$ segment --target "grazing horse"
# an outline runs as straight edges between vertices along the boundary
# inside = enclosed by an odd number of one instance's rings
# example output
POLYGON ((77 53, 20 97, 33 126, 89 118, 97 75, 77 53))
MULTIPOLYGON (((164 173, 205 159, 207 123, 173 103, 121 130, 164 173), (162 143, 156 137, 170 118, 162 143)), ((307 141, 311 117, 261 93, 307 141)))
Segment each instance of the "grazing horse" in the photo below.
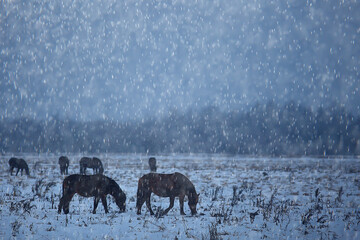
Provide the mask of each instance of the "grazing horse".
POLYGON ((58 162, 60 166, 60 170, 61 174, 66 174, 66 175, 68 174, 69 160, 66 156, 62 156, 60 157, 58 162))
POLYGON ((184 209, 184 198, 186 194, 188 197, 188 204, 190 208, 192 216, 197 213, 196 208, 196 204, 198 203, 198 199, 199 195, 197 194, 194 186, 190 180, 186 177, 180 173, 177 172, 172 174, 166 174, 150 173, 145 175, 140 178, 138 182, 137 199, 136 208, 137 206, 137 214, 141 214, 141 208, 146 200, 146 205, 149 210, 151 215, 155 214, 154 213, 151 208, 150 199, 151 193, 155 193, 157 195, 161 197, 170 197, 170 206, 164 210, 163 215, 167 214, 174 205, 175 197, 179 197, 180 207, 180 214, 185 216, 184 209))
POLYGON ((80 174, 86 174, 86 168, 93 168, 93 170, 94 174, 99 173, 99 174, 103 174, 104 170, 103 165, 100 159, 95 157, 91 158, 87 157, 82 157, 80 161, 80 174))
POLYGON ((148 162, 149 162, 150 171, 152 172, 156 172, 157 168, 156 163, 156 158, 154 157, 150 157, 148 162))
POLYGON ((23 170, 25 170, 27 175, 29 175, 29 169, 27 164, 25 160, 24 159, 16 158, 10 158, 9 163, 10 167, 10 171, 11 175, 14 168, 17 168, 16 177, 18 174, 19 170, 21 170, 21 175, 23 174, 23 170))
POLYGON ((126 196, 119 186, 114 180, 110 178, 100 174, 94 175, 86 175, 74 174, 65 178, 63 182, 63 194, 60 200, 58 208, 58 213, 60 214, 62 208, 65 214, 69 214, 69 205, 71 200, 75 193, 79 194, 80 196, 87 197, 94 197, 94 203, 93 214, 95 214, 100 198, 103 205, 106 213, 108 213, 108 209, 107 205, 106 196, 108 194, 112 195, 115 199, 115 201, 121 212, 125 212, 126 202, 126 196))

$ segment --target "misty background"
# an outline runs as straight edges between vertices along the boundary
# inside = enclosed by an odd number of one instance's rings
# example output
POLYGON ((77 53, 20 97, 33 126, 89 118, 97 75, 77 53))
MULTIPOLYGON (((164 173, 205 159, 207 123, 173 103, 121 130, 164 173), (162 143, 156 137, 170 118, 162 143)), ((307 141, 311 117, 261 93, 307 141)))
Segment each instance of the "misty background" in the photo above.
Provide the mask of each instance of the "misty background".
POLYGON ((244 1, 240 0, 218 1, 54 1, 3 1, 0 8, 0 59, 2 70, 0 74, 1 152, 208 152, 242 154, 301 155, 360 154, 360 77, 360 3, 356 1, 244 1))

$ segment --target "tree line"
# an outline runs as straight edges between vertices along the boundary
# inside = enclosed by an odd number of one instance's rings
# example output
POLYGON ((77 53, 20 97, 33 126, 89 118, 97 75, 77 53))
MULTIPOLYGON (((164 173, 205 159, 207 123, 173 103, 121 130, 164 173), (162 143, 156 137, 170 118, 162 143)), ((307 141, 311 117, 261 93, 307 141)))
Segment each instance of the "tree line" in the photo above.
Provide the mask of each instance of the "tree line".
POLYGON ((185 112, 175 111, 170 111, 168 115, 160 119, 153 117, 135 121, 122 121, 99 120, 84 122, 56 117, 52 117, 45 120, 36 120, 27 118, 9 119, 0 119, 0 143, 2 152, 22 152, 97 153, 109 152, 114 153, 219 153, 253 155, 286 156, 321 155, 360 155, 360 117, 346 111, 344 107, 336 106, 313 110, 310 108, 294 102, 290 102, 282 106, 276 105, 273 101, 266 104, 257 104, 246 111, 237 111, 225 112, 216 107, 211 106, 198 110, 189 110, 185 112))

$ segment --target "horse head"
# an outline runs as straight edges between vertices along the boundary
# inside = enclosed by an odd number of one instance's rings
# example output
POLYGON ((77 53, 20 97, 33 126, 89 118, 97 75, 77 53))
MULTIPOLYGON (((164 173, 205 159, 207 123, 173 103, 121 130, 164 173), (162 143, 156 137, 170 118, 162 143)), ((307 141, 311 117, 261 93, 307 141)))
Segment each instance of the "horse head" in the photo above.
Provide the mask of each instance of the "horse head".
POLYGON ((199 196, 201 194, 197 194, 196 192, 195 189, 191 190, 188 196, 188 204, 191 211, 192 216, 193 215, 197 214, 196 206, 198 202, 199 198, 199 196))
POLYGON ((124 212, 126 208, 126 195, 121 189, 118 184, 114 181, 113 181, 110 187, 111 187, 111 189, 110 193, 115 199, 115 201, 120 210, 120 212, 124 212))

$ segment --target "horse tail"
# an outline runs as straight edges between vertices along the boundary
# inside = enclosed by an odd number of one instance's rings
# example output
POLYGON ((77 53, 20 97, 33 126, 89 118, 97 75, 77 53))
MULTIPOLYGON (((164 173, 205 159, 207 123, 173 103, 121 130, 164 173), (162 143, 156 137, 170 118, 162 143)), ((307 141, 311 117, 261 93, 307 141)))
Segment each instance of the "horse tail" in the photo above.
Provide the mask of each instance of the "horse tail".
POLYGON ((145 193, 144 188, 145 188, 144 184, 144 180, 143 178, 145 177, 141 177, 138 182, 137 196, 136 205, 138 213, 139 215, 141 211, 142 210, 140 210, 143 203, 144 203, 145 199, 145 193))
POLYGON ((70 180, 67 178, 65 178, 63 182, 63 197, 68 191, 69 193, 70 187, 70 180))
POLYGON ((140 178, 138 182, 137 196, 141 198, 144 197, 145 193, 146 191, 147 193, 146 189, 150 188, 149 187, 147 183, 148 183, 148 179, 145 179, 144 176, 140 178))
POLYGON ((138 181, 137 195, 139 196, 140 192, 141 192, 142 184, 142 179, 141 177, 138 181))

